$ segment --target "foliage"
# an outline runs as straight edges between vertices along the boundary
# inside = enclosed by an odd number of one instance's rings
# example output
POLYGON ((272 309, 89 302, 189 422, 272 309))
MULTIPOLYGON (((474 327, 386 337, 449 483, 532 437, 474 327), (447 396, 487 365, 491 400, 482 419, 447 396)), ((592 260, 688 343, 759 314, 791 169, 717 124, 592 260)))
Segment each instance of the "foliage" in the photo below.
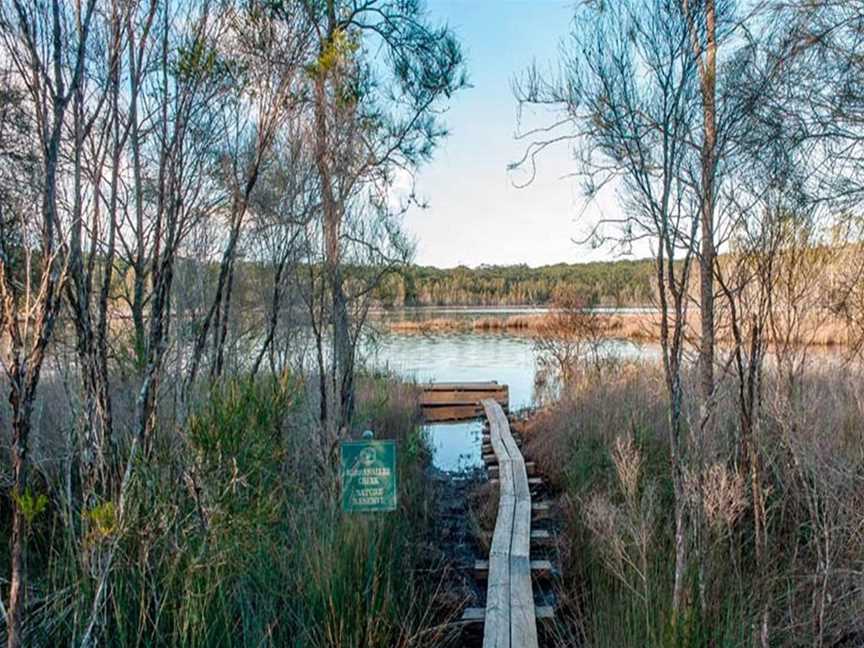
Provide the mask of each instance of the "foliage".
POLYGON ((473 269, 462 266, 450 270, 424 266, 409 266, 398 275, 394 275, 377 290, 378 302, 388 306, 494 305, 538 305, 551 304, 559 293, 571 292, 583 295, 588 300, 603 306, 645 306, 652 302, 652 262, 648 260, 618 260, 618 261, 552 265, 533 268, 526 265, 500 266, 481 266, 473 269))
POLYGON ((32 525, 34 521, 39 515, 45 511, 48 505, 48 497, 43 493, 39 493, 34 495, 28 486, 22 494, 15 491, 12 492, 12 498, 16 507, 24 517, 28 525, 32 525))
MULTIPOLYGON (((416 392, 381 375, 360 381, 360 417, 382 437, 396 439, 399 446, 399 513, 372 517, 343 514, 316 474, 302 383, 289 375, 252 380, 243 376, 221 382, 197 405, 180 442, 158 447, 156 460, 138 466, 122 527, 114 502, 104 502, 85 513, 94 541, 117 543, 117 561, 108 581, 107 613, 100 646, 140 646, 149 636, 168 646, 289 646, 293 647, 447 645, 444 635, 427 630, 442 620, 431 602, 435 587, 421 567, 436 568, 417 552, 428 523, 424 471, 430 453, 419 427, 416 392)), ((48 498, 27 493, 17 499, 34 525, 40 551, 34 553, 31 568, 35 587, 24 629, 29 646, 74 644, 91 606, 88 575, 75 556, 74 537, 58 512, 47 508, 48 498)))

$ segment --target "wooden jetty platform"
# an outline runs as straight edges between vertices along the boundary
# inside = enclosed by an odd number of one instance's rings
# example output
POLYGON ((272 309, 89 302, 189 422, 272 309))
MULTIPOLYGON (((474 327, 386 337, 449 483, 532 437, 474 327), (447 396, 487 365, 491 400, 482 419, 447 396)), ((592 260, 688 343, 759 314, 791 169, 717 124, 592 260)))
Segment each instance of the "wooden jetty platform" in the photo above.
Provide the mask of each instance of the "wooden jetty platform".
POLYGON ((488 560, 478 566, 486 572, 487 594, 485 610, 473 608, 465 611, 464 620, 484 620, 483 648, 538 648, 537 619, 549 616, 553 613, 547 608, 535 608, 532 584, 532 572, 547 571, 550 567, 544 562, 530 560, 531 543, 535 540, 531 531, 532 504, 526 463, 512 434, 505 412, 497 399, 482 399, 481 405, 489 421, 491 445, 498 465, 499 499, 497 516, 488 560))
POLYGON ((493 381, 486 382, 440 383, 431 383, 423 386, 423 391, 421 395, 421 403, 424 419, 428 422, 441 422, 466 420, 482 416, 484 411, 481 402, 487 399, 495 401, 506 411, 509 406, 509 390, 507 385, 503 385, 493 381))

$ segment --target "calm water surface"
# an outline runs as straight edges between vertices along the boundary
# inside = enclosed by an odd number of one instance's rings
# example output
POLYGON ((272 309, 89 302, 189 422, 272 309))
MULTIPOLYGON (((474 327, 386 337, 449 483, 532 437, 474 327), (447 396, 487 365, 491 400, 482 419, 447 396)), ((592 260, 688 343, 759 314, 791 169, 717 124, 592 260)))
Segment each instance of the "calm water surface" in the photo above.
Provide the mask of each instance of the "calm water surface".
MULTIPOLYGON (((423 382, 439 382, 496 381, 509 386, 510 406, 512 411, 532 404, 536 364, 532 341, 527 338, 503 334, 475 333, 455 333, 451 334, 411 335, 389 334, 382 336, 372 359, 375 365, 389 368, 400 375, 423 382)), ((481 464, 481 422, 477 420, 463 423, 431 424, 426 428, 434 450, 433 464, 440 469, 454 471, 475 467, 481 464)))
MULTIPOLYGON (((510 410, 516 410, 533 405, 537 361, 531 338, 506 332, 472 331, 419 334, 382 333, 367 358, 373 366, 387 367, 399 375, 422 382, 496 381, 509 386, 510 410)), ((472 421, 464 423, 427 425, 427 430, 434 449, 434 463, 440 470, 455 471, 481 465, 481 421, 472 421)), ((541 309, 483 308, 459 309, 440 309, 424 308, 390 312, 380 320, 432 318, 459 316, 470 317, 544 311, 541 309)), ((659 358, 659 347, 653 344, 639 345, 624 341, 611 341, 613 353, 622 357, 659 358)), ((831 360, 837 353, 828 349, 817 354, 831 360)))
MULTIPOLYGON (((509 386, 510 407, 511 412, 534 404, 534 388, 537 365, 533 342, 529 337, 505 333, 477 332, 454 333, 408 334, 388 333, 381 336, 369 359, 373 365, 388 368, 402 376, 424 382, 496 381, 509 386)), ((481 465, 481 421, 461 423, 431 424, 426 427, 434 450, 434 465, 442 470, 456 471, 481 465)), ((628 342, 613 342, 616 352, 622 355, 639 355, 644 352, 628 342)))

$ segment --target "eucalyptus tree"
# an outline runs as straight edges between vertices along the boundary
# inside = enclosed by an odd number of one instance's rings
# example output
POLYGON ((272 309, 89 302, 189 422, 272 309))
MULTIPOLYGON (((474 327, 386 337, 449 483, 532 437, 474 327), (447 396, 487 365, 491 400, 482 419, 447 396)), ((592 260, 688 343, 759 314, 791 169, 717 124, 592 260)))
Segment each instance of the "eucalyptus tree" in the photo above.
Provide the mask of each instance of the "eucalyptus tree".
POLYGON ((691 539, 685 477, 693 452, 686 436, 682 376, 691 269, 698 250, 699 208, 688 178, 693 156, 690 143, 697 128, 699 87, 690 31, 677 5, 664 0, 631 1, 608 4, 588 4, 577 7, 570 36, 562 44, 558 74, 543 75, 534 66, 514 86, 523 109, 535 104, 556 110, 552 125, 528 130, 520 135, 528 141, 524 157, 512 166, 534 177, 538 158, 547 147, 563 141, 572 147, 577 165, 574 173, 581 181, 589 200, 613 188, 621 203, 621 217, 605 218, 592 226, 589 238, 597 244, 610 243, 627 248, 640 241, 648 241, 653 251, 660 323, 660 339, 669 405, 668 433, 675 502, 675 563, 672 607, 676 614, 684 611, 691 539))
POLYGON ((58 316, 68 260, 66 247, 63 243, 58 195, 60 153, 68 110, 81 82, 96 0, 66 4, 58 1, 26 3, 19 0, 4 0, 0 6, 0 41, 4 58, 12 63, 18 86, 26 90, 28 112, 33 115, 34 131, 39 153, 38 185, 41 205, 36 215, 19 219, 25 268, 19 273, 11 258, 0 258, 0 297, 2 301, 4 333, 9 340, 3 363, 9 380, 12 415, 12 455, 14 490, 16 495, 11 542, 11 579, 7 620, 8 646, 23 646, 22 623, 25 604, 26 572, 27 517, 37 505, 28 488, 28 455, 33 407, 42 368, 58 316))
MULTIPOLYGON (((462 53, 450 29, 432 24, 420 1, 370 0, 300 0, 314 35, 314 56, 307 67, 313 129, 313 156, 317 170, 321 205, 321 236, 323 275, 327 290, 326 323, 332 357, 328 366, 319 361, 322 401, 320 418, 334 440, 349 427, 354 411, 354 370, 357 336, 353 331, 344 270, 345 250, 355 235, 348 224, 354 213, 384 215, 392 206, 374 197, 393 193, 397 176, 411 173, 416 166, 429 159, 446 132, 438 118, 444 102, 465 84, 462 53)), ((277 16, 290 12, 291 2, 273 2, 272 7, 277 16)))

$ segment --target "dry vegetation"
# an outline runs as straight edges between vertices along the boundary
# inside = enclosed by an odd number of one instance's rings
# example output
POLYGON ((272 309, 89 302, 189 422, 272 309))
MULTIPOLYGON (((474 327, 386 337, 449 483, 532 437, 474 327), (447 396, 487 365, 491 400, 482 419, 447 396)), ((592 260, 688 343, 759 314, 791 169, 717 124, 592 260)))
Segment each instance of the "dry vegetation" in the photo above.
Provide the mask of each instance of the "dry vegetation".
MULTIPOLYGON (((858 368, 811 367, 793 390, 771 371, 764 381, 765 416, 757 437, 764 463, 769 560, 766 567, 758 565, 754 551, 751 492, 739 448, 728 431, 736 422, 735 396, 727 382, 717 402, 719 428, 709 440, 703 471, 690 473, 688 495, 707 517, 701 545, 705 558, 702 570, 688 572, 688 622, 675 626, 669 598, 674 570, 672 502, 664 380, 659 366, 627 363, 604 373, 601 380, 592 372, 561 391, 560 400, 530 420, 525 429, 526 451, 559 494, 566 525, 559 537, 565 579, 560 592, 568 636, 581 632, 593 646, 746 645, 760 622, 760 603, 754 593, 767 591, 770 645, 807 646, 854 646, 864 642, 860 611, 864 606, 864 528, 861 523, 864 492, 860 471, 863 459, 864 373, 858 368)), ((695 402, 687 403, 687 420, 695 420, 695 402)), ((694 392, 692 375, 687 376, 689 394, 694 392)))
MULTIPOLYGON (((474 332, 504 332, 538 337, 547 335, 559 326, 555 311, 561 307, 554 305, 550 314, 512 315, 450 318, 440 317, 421 320, 402 320, 388 322, 382 326, 393 333, 416 334, 474 332)), ((789 341, 796 344, 816 346, 847 346, 858 343, 858 323, 851 323, 844 317, 830 311, 808 313, 797 334, 789 341)), ((602 314, 596 317, 599 333, 606 339, 616 339, 643 342, 657 342, 660 337, 660 319, 655 312, 630 312, 628 313, 602 314)), ((688 338, 692 341, 698 338, 699 319, 697 315, 690 315, 688 322, 688 338)), ((721 314, 718 318, 718 342, 730 342, 730 334, 721 314)), ((566 332, 561 330, 560 335, 567 336, 566 332)))

